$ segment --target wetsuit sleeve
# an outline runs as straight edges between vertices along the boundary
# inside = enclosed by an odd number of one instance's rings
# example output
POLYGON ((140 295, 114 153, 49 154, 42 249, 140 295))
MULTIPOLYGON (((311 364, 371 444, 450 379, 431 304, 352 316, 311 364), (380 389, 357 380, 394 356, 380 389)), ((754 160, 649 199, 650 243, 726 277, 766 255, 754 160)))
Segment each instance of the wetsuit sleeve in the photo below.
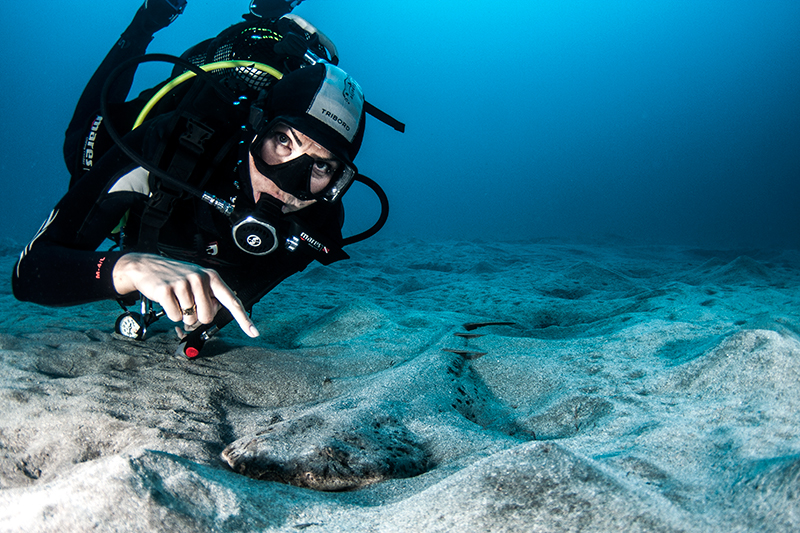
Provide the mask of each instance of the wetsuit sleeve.
POLYGON ((120 297, 114 289, 112 274, 114 266, 123 253, 96 251, 130 208, 137 202, 142 202, 146 197, 147 174, 115 148, 110 152, 62 198, 30 244, 23 250, 12 274, 12 286, 14 294, 19 300, 54 306, 72 305, 120 297))
MULTIPOLYGON (((171 4, 162 1, 159 5, 151 5, 150 11, 146 2, 140 8, 129 25, 98 67, 81 94, 72 118, 65 133, 64 156, 67 167, 74 180, 88 169, 80 169, 87 160, 86 153, 92 154, 95 134, 102 119, 98 114, 103 87, 113 71, 121 64, 130 59, 144 55, 149 44, 158 30, 166 26, 181 12, 186 1, 180 0, 171 4)), ((121 105, 126 101, 134 80, 135 69, 131 68, 120 73, 109 88, 108 103, 112 105, 121 105)), ((93 160, 89 156, 88 163, 93 160)))

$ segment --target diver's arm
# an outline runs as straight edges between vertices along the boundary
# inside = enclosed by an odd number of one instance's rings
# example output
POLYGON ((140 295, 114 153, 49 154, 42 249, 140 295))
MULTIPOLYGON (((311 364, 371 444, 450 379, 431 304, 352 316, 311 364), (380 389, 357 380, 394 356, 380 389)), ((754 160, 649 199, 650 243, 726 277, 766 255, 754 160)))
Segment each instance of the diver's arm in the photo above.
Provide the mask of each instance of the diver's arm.
MULTIPOLYGON (((80 167, 79 155, 87 135, 91 135, 90 128, 99 111, 102 89, 111 72, 119 65, 129 59, 143 55, 156 32, 170 24, 185 8, 187 0, 150 0, 141 6, 129 25, 101 63, 85 87, 78 101, 72 118, 65 133, 65 142, 63 148, 64 158, 69 172, 74 176, 80 167)), ((109 104, 119 104, 126 101, 133 83, 135 70, 131 69, 121 75, 109 90, 109 104)))
POLYGON ((89 242, 68 244, 54 239, 50 233, 58 234, 70 226, 69 219, 59 218, 62 213, 55 209, 38 236, 23 252, 13 272, 12 285, 14 294, 19 300, 54 306, 66 306, 118 298, 123 295, 138 291, 151 300, 160 304, 169 318, 177 323, 183 320, 187 327, 196 323, 210 323, 221 307, 226 307, 245 333, 254 338, 259 334, 240 301, 215 271, 192 264, 168 259, 152 254, 95 251, 87 248, 89 242), (195 307, 196 314, 185 315, 182 310, 195 307))
POLYGON ((12 290, 17 299, 43 305, 58 306, 74 305, 118 297, 113 284, 113 268, 122 252, 95 251, 102 241, 95 243, 73 239, 61 239, 64 231, 77 233, 69 210, 57 207, 50 215, 32 242, 23 250, 12 274, 12 290))
POLYGON ((102 165, 70 189, 54 209, 34 238, 22 252, 13 272, 12 285, 15 296, 20 300, 55 306, 72 305, 117 297, 112 278, 113 266, 122 254, 118 252, 96 251, 129 209, 137 201, 143 201, 146 195, 130 191, 108 194, 110 173, 102 170, 118 167, 117 176, 125 176, 135 167, 117 152, 109 158, 104 158, 102 165))
POLYGON ((47 237, 41 237, 31 245, 31 249, 23 253, 14 268, 12 279, 13 293, 17 299, 48 306, 70 306, 117 297, 112 278, 113 266, 122 254, 118 252, 100 252, 70 249, 48 241, 47 237))
MULTIPOLYGON (((87 177, 71 189, 56 207, 33 240, 24 250, 15 266, 12 278, 12 287, 16 299, 52 306, 66 306, 116 298, 137 291, 161 305, 170 319, 189 326, 199 322, 210 323, 221 307, 226 307, 245 333, 252 337, 258 336, 258 332, 238 298, 215 271, 192 264, 173 260, 150 254, 95 251, 133 203, 145 200, 146 195, 130 191, 118 192, 102 191, 100 202, 91 201, 98 196, 92 189, 93 182, 87 177), (183 310, 195 307, 197 313, 184 314, 183 310)), ((112 190, 138 169, 125 168, 119 180, 112 180, 112 190)))

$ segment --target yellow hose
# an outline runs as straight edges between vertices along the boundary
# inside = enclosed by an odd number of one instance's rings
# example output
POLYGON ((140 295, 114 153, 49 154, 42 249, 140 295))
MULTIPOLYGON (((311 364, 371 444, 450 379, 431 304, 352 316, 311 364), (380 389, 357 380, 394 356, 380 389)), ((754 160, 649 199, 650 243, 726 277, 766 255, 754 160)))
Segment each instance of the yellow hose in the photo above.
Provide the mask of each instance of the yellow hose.
MULTIPOLYGON (((132 129, 136 128, 142 124, 153 107, 170 91, 182 83, 195 76, 196 72, 188 71, 176 77, 161 88, 146 104, 138 116, 134 124, 132 129)), ((203 71, 220 70, 222 69, 244 67, 253 68, 260 70, 270 75, 279 80, 283 77, 282 73, 276 69, 268 65, 261 63, 243 60, 238 60, 234 61, 221 61, 208 64, 200 67, 203 71)))

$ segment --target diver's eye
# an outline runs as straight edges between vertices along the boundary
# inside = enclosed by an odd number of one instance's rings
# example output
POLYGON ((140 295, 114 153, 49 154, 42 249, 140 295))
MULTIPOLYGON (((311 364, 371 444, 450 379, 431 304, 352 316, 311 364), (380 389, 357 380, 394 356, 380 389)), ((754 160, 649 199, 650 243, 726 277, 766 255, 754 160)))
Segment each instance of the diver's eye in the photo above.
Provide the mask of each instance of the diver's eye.
POLYGON ((318 175, 329 177, 336 173, 339 169, 341 165, 340 162, 328 159, 315 159, 314 167, 313 168, 313 172, 318 175))
POLYGON ((272 131, 267 139, 262 148, 262 158, 267 161, 271 161, 271 157, 276 156, 283 159, 292 157, 294 148, 292 139, 287 133, 280 131, 272 131))
POLYGON ((314 172, 317 174, 321 174, 328 175, 333 173, 335 169, 331 163, 324 161, 315 161, 314 168, 314 172))

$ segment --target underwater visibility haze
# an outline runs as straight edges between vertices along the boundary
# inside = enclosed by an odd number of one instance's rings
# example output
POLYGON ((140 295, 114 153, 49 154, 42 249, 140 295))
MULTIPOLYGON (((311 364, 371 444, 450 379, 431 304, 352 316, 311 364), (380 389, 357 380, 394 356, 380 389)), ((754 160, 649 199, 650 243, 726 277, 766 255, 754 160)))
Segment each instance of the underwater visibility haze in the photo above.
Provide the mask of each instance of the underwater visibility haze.
MULTIPOLYGON (((399 134, 371 119, 358 163, 361 171, 382 183, 391 197, 392 211, 384 236, 499 240, 550 237, 602 237, 611 234, 643 241, 757 247, 800 246, 800 4, 792 1, 509 1, 505 2, 392 0, 306 0, 294 11, 325 31, 340 48, 341 65, 360 82, 369 100, 408 124, 407 133, 399 134)), ((0 215, 4 235, 26 243, 66 189, 68 179, 61 157, 62 135, 84 83, 138 8, 138 1, 45 1, 32 5, 4 2, 2 42, 9 53, 3 71, 1 180, 5 188, 5 206, 0 215)), ((177 54, 239 20, 249 2, 190 0, 185 13, 169 28, 159 33, 148 51, 177 54)), ((374 214, 355 190, 350 194, 348 220, 352 227, 369 225, 374 214)), ((169 68, 142 73, 135 92, 168 76, 169 68)))

